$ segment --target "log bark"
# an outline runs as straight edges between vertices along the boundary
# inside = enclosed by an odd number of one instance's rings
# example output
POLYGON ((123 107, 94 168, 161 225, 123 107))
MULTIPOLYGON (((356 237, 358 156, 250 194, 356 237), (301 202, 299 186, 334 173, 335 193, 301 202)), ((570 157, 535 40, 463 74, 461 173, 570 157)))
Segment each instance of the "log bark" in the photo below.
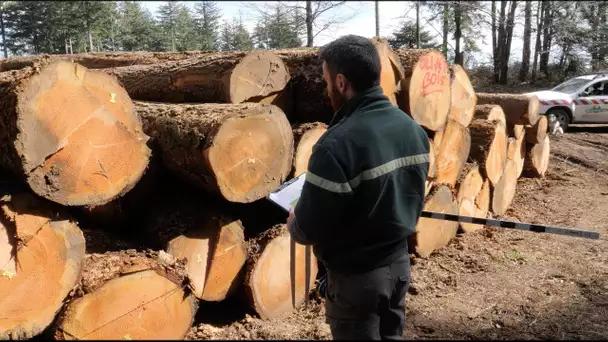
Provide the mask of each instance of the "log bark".
POLYGON ((243 104, 171 104, 136 102, 136 108, 142 119, 145 132, 155 138, 161 149, 163 164, 192 183, 220 195, 228 201, 245 203, 249 203, 264 197, 278 188, 290 172, 293 155, 293 133, 287 119, 277 106, 251 103, 243 104))
POLYGON ((526 126, 525 131, 525 139, 527 143, 535 144, 543 142, 547 135, 548 127, 548 121, 547 116, 541 115, 538 120, 535 124, 530 126, 526 126))
POLYGON ((8 58, 0 61, 0 72, 16 70, 57 61, 65 61, 79 64, 89 69, 98 69, 137 65, 146 65, 186 59, 218 52, 204 51, 187 51, 185 52, 111 52, 91 53, 73 54, 51 55, 46 54, 33 56, 8 58))
POLYGON ((520 124, 527 125, 534 125, 539 117, 540 102, 536 96, 532 96, 516 94, 477 93, 477 101, 478 105, 483 104, 491 104, 500 105, 505 113, 507 124, 510 125, 520 124))
POLYGON ((287 69, 280 58, 270 51, 239 52, 210 54, 183 60, 172 61, 159 64, 130 66, 105 69, 102 70, 117 77, 132 98, 139 100, 170 102, 174 103, 187 102, 220 103, 241 103, 255 97, 264 97, 284 89, 290 78, 287 69))
MULTIPOLYGON (((306 296, 305 263, 306 252, 305 247, 296 243, 295 254, 295 282, 292 278, 290 265, 291 261, 290 247, 291 239, 285 225, 279 225, 268 230, 250 242, 252 248, 250 253, 251 257, 248 262, 245 283, 245 290, 250 305, 262 319, 272 319, 288 314, 301 305, 306 296)), ((318 270, 316 257, 311 253, 310 257, 311 263, 310 289, 313 289, 318 270)))
POLYGON ((483 176, 488 178, 493 185, 497 184, 503 172, 507 157, 507 139, 505 127, 499 122, 476 119, 471 122, 469 129, 471 136, 471 146, 470 159, 479 165, 483 176))
MULTIPOLYGON (((458 227, 458 222, 439 220, 427 218, 420 218, 416 227, 416 232, 410 240, 414 251, 419 257, 426 257, 438 249, 448 244, 451 239, 455 237, 458 227)), ((459 214, 458 202, 455 200, 451 190, 446 186, 437 186, 427 198, 424 206, 424 210, 442 213, 459 214)))
POLYGON ((514 197, 518 178, 517 173, 517 166, 513 160, 507 160, 505 168, 500 180, 495 186, 492 192, 492 212, 496 215, 503 215, 510 206, 514 197))
MULTIPOLYGON (((464 177, 459 183, 457 198, 459 205, 459 211, 460 215, 483 218, 487 217, 487 207, 484 209, 477 206, 477 199, 481 192, 484 184, 484 179, 479 170, 479 168, 475 163, 465 168, 469 171, 466 172, 464 177)), ((475 231, 483 228, 483 225, 464 222, 459 222, 461 229, 466 233, 475 231)), ((483 206, 483 198, 481 202, 483 206)))
POLYGON ((393 51, 386 39, 374 38, 372 40, 378 51, 381 62, 381 68, 380 85, 383 90, 383 92, 389 99, 393 105, 398 106, 396 97, 398 84, 403 77, 403 68, 398 58, 393 51))
POLYGON ((474 119, 480 119, 490 121, 497 121, 506 127, 508 126, 504 112, 499 105, 486 104, 484 105, 479 105, 475 106, 474 119))
POLYGON ((85 255, 85 239, 80 229, 64 212, 55 208, 52 204, 41 200, 28 193, 18 193, 11 196, 3 196, 1 200, 0 229, 0 296, 0 310, 2 317, 0 321, 0 339, 29 339, 41 333, 51 324, 66 298, 80 279, 85 255))
POLYGON ((114 78, 98 71, 89 70, 79 65, 67 62, 58 62, 33 68, 29 67, 0 74, 0 96, 4 113, 0 119, 0 165, 9 170, 17 177, 26 181, 37 195, 67 206, 101 205, 125 194, 138 182, 148 164, 150 152, 146 144, 148 138, 142 131, 141 123, 126 92, 114 78))
POLYGON ((183 264, 176 261, 164 252, 139 253, 131 250, 124 252, 110 252, 88 256, 82 281, 81 292, 75 295, 60 314, 54 334, 57 340, 104 339, 122 340, 129 339, 183 339, 193 323, 197 307, 196 299, 188 290, 183 264))
POLYGON ((295 151, 293 161, 293 178, 307 171, 309 160, 313 150, 313 147, 319 139, 327 130, 327 125, 319 122, 314 123, 307 123, 296 126, 293 130, 295 151))
POLYGON ((436 154, 437 175, 435 179, 436 183, 450 185, 451 187, 455 186, 463 169, 469 155, 471 146, 471 137, 468 128, 463 126, 458 121, 448 120, 442 135, 441 144, 439 149, 436 154))
POLYGON ((548 167, 549 162, 550 158, 550 144, 549 135, 547 135, 542 143, 534 144, 526 144, 526 155, 524 161, 524 165, 522 175, 529 177, 543 177, 548 167))
POLYGON ((507 160, 511 160, 515 163, 517 172, 517 177, 519 178, 523 172, 524 162, 526 151, 526 145, 524 141, 524 135, 520 139, 510 138, 508 140, 507 160))
POLYGON ((463 67, 459 65, 450 65, 451 83, 450 91, 451 93, 450 108, 448 116, 448 120, 453 120, 458 122, 464 127, 468 127, 473 118, 477 101, 477 97, 469 78, 463 67))
POLYGON ((433 131, 441 129, 445 123, 450 109, 450 78, 448 66, 444 56, 439 51, 431 50, 397 50, 396 53, 399 57, 404 71, 404 77, 401 82, 400 93, 398 97, 398 106, 422 126, 433 131))

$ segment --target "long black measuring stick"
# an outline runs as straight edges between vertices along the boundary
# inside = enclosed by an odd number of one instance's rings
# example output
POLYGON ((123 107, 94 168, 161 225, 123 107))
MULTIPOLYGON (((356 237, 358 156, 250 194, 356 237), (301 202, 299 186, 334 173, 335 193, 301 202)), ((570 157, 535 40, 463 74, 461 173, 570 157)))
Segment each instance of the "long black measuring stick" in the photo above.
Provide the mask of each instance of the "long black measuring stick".
POLYGON ((591 239, 599 239, 600 233, 596 232, 585 230, 544 225, 531 224, 521 223, 510 221, 481 218, 472 217, 460 215, 422 211, 421 217, 442 220, 461 222, 466 222, 476 224, 480 224, 505 228, 530 231, 540 233, 546 233, 591 239))

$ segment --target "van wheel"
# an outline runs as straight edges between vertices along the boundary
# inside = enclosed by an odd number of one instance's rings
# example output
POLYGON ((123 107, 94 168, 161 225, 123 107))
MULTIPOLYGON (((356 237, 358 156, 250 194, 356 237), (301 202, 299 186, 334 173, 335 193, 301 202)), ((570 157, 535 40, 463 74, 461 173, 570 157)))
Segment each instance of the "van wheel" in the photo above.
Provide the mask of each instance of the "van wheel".
POLYGON ((567 131, 570 121, 570 117, 567 111, 563 109, 558 108, 556 109, 552 109, 547 112, 547 115, 552 114, 554 115, 556 119, 559 123, 564 133, 567 131))

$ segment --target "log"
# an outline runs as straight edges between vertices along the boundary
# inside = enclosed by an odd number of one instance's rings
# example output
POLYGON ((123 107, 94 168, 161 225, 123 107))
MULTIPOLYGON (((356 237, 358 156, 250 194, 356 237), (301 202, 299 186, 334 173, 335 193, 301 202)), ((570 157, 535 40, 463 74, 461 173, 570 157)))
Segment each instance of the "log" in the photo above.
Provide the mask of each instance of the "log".
POLYGON ((517 139, 522 139, 522 138, 525 134, 525 126, 520 124, 515 124, 517 125, 507 125, 507 131, 508 137, 513 137, 517 139))
MULTIPOLYGON (((262 233, 256 239, 249 241, 252 248, 250 254, 251 256, 247 264, 247 271, 244 284, 245 290, 249 304, 262 319, 271 319, 283 316, 290 313, 301 305, 306 296, 305 263, 306 251, 305 247, 296 243, 295 254, 295 281, 292 282, 290 245, 292 241, 285 225, 278 225, 262 233), (295 291, 291 288, 294 283, 295 291)), ((311 261, 310 274, 310 289, 313 289, 318 270, 317 261, 312 252, 309 257, 311 261)))
POLYGON ((58 62, 36 68, 28 68, 0 73, 0 97, 2 101, 3 114, 0 119, 0 165, 11 172, 16 177, 26 182, 37 195, 66 206, 101 205, 125 194, 135 185, 142 175, 149 161, 150 151, 146 144, 148 137, 142 132, 141 123, 126 92, 115 79, 101 72, 88 70, 81 66, 67 62, 58 62))
POLYGON ((498 121, 506 127, 508 126, 506 120, 505 115, 503 109, 498 105, 486 104, 484 105, 479 105, 475 106, 474 119, 479 119, 491 121, 498 121))
POLYGON ((372 40, 378 51, 381 62, 381 68, 380 85, 383 90, 383 92, 389 99, 393 105, 397 106, 397 102, 396 95, 398 91, 397 88, 398 84, 403 77, 403 69, 399 60, 393 51, 386 39, 374 38, 372 40))
POLYGON ((450 109, 450 78, 448 66, 444 56, 438 51, 433 50, 422 53, 418 50, 397 50, 396 53, 399 57, 404 71, 404 78, 401 82, 400 93, 397 100, 400 109, 411 116, 416 122, 425 128, 434 131, 440 130, 445 123, 450 109))
POLYGON ((470 160, 478 163, 483 176, 488 178, 493 185, 497 184, 503 172, 507 158, 507 139, 505 127, 500 122, 474 119, 469 126, 471 138, 470 160))
POLYGON ((517 171, 517 166, 513 160, 507 160, 504 171, 498 183, 494 187, 492 194, 492 212, 496 215, 503 215, 510 206, 514 197, 518 178, 517 171))
POLYGON ((97 69, 136 65, 146 65, 186 59, 212 53, 218 53, 214 51, 186 51, 184 52, 108 52, 52 55, 46 54, 33 56, 21 57, 14 57, 0 60, 0 72, 16 70, 57 61, 66 61, 79 64, 89 69, 97 69))
POLYGON ((0 287, 0 339, 29 339, 41 333, 53 322, 65 299, 80 279, 85 255, 85 240, 81 230, 66 214, 52 205, 27 193, 19 193, 2 197, 0 221, 0 287))
POLYGON ((478 217, 487 217, 488 213, 490 209, 491 189, 491 185, 490 181, 486 178, 483 183, 481 190, 475 199, 475 203, 477 207, 480 211, 478 212, 480 216, 478 217))
POLYGON ((524 165, 522 175, 529 177, 543 177, 548 167, 549 162, 550 158, 550 144, 549 135, 546 135, 544 140, 542 143, 534 144, 526 144, 526 155, 524 161, 524 165))
POLYGON ((215 217, 208 217, 203 225, 175 238, 168 243, 167 252, 178 259, 187 258, 186 271, 192 285, 194 295, 201 300, 210 301, 219 301, 223 300, 233 293, 237 287, 239 275, 247 259, 247 248, 244 236, 244 229, 239 221, 225 220, 215 217))
POLYGON ((106 339, 120 340, 131 339, 183 339, 193 323, 197 307, 196 298, 189 293, 182 263, 178 263, 165 253, 145 252, 125 251, 89 255, 84 268, 88 271, 82 276, 82 292, 75 295, 60 314, 54 336, 57 340, 106 339))
POLYGON ((437 164, 436 159, 437 161, 435 146, 433 141, 429 139, 429 167, 427 177, 428 180, 434 180, 437 176, 437 164))
POLYGON ((450 92, 451 92, 450 108, 448 118, 449 119, 456 121, 464 127, 468 127, 473 118, 477 101, 477 97, 473 87, 467 74, 461 66, 456 64, 450 66, 451 82, 450 92))
MULTIPOLYGON (((411 240, 412 241, 414 253, 420 257, 427 257, 434 251, 448 244, 451 239, 455 237, 458 227, 458 222, 454 222, 445 220, 439 220, 427 218, 420 218, 416 226, 416 232, 411 240)), ((457 214, 459 213, 458 203, 455 199, 449 187, 441 185, 434 188, 425 202, 424 210, 442 213, 457 214)))
POLYGON ((327 131, 327 126, 323 123, 318 122, 314 123, 309 123, 298 125, 293 129, 295 151, 293 161, 293 169, 294 167, 293 176, 295 177, 307 171, 309 159, 312 153, 314 146, 322 135, 327 131))
POLYGON ((548 120, 546 115, 541 115, 538 120, 534 125, 528 126, 525 127, 525 139, 527 143, 535 144, 543 142, 547 134, 548 130, 548 120))
MULTIPOLYGON (((460 215, 483 218, 487 217, 487 207, 485 211, 477 206, 477 196, 481 193, 484 183, 484 179, 479 170, 479 168, 475 163, 466 167, 463 179, 459 183, 457 197, 460 215)), ((483 228, 483 225, 464 222, 459 222, 461 229, 466 233, 475 231, 483 228)))
POLYGON ((446 184, 454 187, 459 178, 470 152, 471 142, 471 137, 468 128, 463 126, 456 121, 448 120, 442 135, 441 144, 439 149, 436 154, 437 175, 435 181, 439 184, 446 184))
POLYGON ((534 125, 539 117, 540 103, 537 97, 533 95, 513 94, 477 93, 477 104, 493 104, 501 106, 505 114, 508 125, 522 124, 525 125, 534 125))
POLYGON ((526 151, 526 146, 524 142, 524 135, 520 139, 512 138, 508 138, 507 160, 511 160, 515 163, 517 172, 517 177, 519 178, 523 171, 525 155, 526 151))
POLYGON ((287 119, 278 107, 271 105, 250 103, 242 104, 176 104, 136 102, 135 106, 142 119, 145 132, 156 139, 162 153, 163 164, 169 169, 181 175, 190 182, 233 202, 249 203, 262 198, 278 188, 290 173, 293 154, 293 133, 287 119))
POLYGON ((242 52, 238 51, 229 53, 208 54, 193 58, 150 65, 140 65, 103 69, 107 73, 116 76, 133 99, 142 100, 179 103, 184 102, 222 103, 241 103, 255 97, 262 97, 283 90, 289 81, 290 76, 282 60, 270 51, 262 51, 242 52))

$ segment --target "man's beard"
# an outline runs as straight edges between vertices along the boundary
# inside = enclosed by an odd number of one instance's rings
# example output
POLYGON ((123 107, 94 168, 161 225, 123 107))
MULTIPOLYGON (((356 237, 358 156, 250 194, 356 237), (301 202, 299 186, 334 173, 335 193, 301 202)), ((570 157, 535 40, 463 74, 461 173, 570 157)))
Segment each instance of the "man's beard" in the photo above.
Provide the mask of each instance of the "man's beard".
POLYGON ((334 112, 338 111, 343 104, 347 101, 345 97, 341 94, 340 93, 336 87, 333 87, 332 92, 332 96, 330 96, 330 101, 334 112))

